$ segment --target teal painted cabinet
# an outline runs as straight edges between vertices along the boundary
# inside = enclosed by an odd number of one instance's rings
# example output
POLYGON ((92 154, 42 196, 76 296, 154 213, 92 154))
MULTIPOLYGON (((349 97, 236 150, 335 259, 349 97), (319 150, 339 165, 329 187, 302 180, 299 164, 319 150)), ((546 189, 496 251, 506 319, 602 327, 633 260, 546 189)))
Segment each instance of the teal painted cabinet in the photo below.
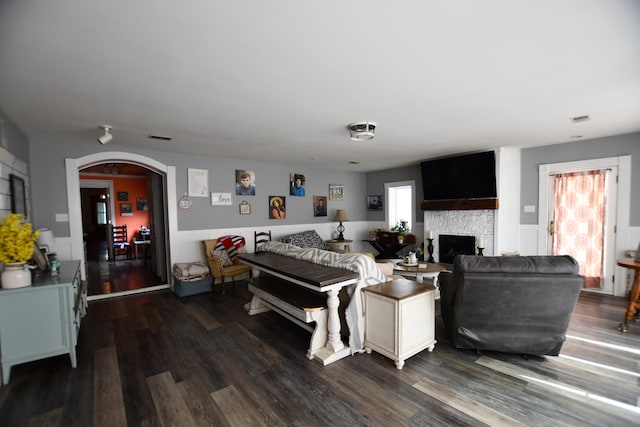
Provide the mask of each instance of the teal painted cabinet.
POLYGON ((37 277, 31 286, 17 289, 0 289, 0 348, 2 368, 2 378, 4 385, 9 382, 12 366, 31 361, 66 353, 70 355, 72 367, 77 367, 77 362, 75 348, 82 315, 82 303, 79 261, 63 261, 61 265, 59 275, 55 276, 45 273, 37 277))

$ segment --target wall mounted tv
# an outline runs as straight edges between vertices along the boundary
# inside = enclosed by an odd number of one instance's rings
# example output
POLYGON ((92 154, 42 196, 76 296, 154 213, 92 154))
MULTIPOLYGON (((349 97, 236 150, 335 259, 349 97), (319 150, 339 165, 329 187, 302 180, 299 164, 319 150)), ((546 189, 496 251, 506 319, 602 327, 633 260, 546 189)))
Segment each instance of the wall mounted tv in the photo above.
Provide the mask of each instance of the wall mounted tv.
POLYGON ((421 163, 422 178, 425 201, 464 199, 476 199, 497 198, 495 158, 495 153, 491 151, 427 160, 421 163))

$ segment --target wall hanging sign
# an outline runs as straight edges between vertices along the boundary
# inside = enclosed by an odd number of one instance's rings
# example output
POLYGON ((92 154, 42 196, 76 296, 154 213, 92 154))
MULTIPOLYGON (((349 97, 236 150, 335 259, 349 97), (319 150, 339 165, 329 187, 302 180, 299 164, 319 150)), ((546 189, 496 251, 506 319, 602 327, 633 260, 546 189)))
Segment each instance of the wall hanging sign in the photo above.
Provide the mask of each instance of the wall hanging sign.
POLYGON ((242 201, 239 206, 239 211, 240 215, 246 215, 251 214, 251 205, 246 201, 242 201))
POLYGON ((188 197, 186 193, 185 193, 182 198, 180 198, 178 202, 178 206, 180 210, 185 211, 191 210, 192 206, 192 202, 190 198, 188 197))
POLYGON ((214 206, 219 206, 232 205, 231 193, 216 193, 212 192, 211 195, 211 205, 214 206))
POLYGON ((188 168, 188 190, 189 196, 194 197, 206 197, 208 193, 208 170, 200 169, 194 169, 188 168))

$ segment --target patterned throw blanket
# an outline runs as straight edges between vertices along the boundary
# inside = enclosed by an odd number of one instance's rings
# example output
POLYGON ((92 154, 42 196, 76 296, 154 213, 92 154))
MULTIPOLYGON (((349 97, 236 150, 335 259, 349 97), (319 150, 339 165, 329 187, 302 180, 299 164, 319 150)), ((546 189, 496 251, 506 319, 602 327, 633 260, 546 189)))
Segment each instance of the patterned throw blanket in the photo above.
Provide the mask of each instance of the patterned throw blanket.
POLYGON ((353 285, 346 287, 350 299, 346 311, 346 320, 350 330, 349 343, 351 354, 364 351, 364 296, 362 290, 365 287, 385 282, 387 279, 371 257, 357 253, 341 254, 314 248, 301 248, 290 244, 278 242, 266 242, 263 247, 264 251, 270 252, 331 267, 341 268, 356 272, 358 276, 357 282, 353 285))

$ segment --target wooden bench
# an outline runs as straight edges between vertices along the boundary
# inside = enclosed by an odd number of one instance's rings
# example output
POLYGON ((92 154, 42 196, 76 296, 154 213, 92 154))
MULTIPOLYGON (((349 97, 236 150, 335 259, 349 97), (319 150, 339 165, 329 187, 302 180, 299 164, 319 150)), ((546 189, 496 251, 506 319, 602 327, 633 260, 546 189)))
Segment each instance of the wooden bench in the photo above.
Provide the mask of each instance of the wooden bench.
POLYGON ((272 310, 297 324, 312 333, 310 344, 306 358, 313 359, 315 353, 327 343, 327 323, 328 315, 326 295, 304 288, 270 275, 263 275, 258 277, 249 278, 248 290, 253 293, 253 297, 248 308, 248 314, 253 315, 272 310), (315 327, 308 324, 315 322, 315 327))

